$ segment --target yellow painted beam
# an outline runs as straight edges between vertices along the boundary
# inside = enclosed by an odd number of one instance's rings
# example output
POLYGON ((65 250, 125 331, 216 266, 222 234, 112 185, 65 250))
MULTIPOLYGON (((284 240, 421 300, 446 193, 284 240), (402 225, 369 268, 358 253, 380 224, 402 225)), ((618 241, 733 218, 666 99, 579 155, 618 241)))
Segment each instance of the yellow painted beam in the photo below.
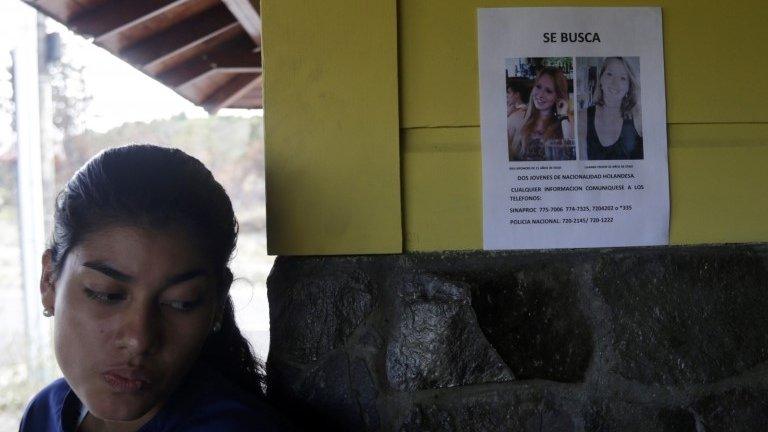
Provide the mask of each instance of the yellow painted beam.
MULTIPOLYGON (((765 189, 768 184, 768 124, 706 124, 702 125, 671 125, 669 129, 670 150, 671 220, 671 244, 747 242, 768 242, 768 194, 765 189)), ((482 249, 482 213, 480 131, 476 126, 455 128, 420 128, 404 130, 402 136, 405 229, 406 251, 420 251, 482 249)))
POLYGON ((370 2, 282 0, 262 0, 261 5, 263 20, 263 43, 268 253, 285 255, 397 253, 402 251, 399 138, 396 0, 370 2))
POLYGON ((476 8, 481 7, 541 6, 661 6, 663 16, 668 122, 674 123, 768 122, 768 111, 765 100, 768 63, 765 46, 768 42, 768 11, 763 0, 742 0, 725 3, 713 0, 705 0, 692 3, 686 0, 616 0, 601 4, 591 1, 573 1, 556 3, 546 0, 400 0, 399 5, 399 44, 401 79, 401 123, 404 128, 446 126, 479 126, 476 8))
POLYGON ((768 224, 765 219, 768 214, 768 194, 765 189, 768 182, 768 124, 755 125, 675 125, 670 128, 670 139, 674 144, 669 151, 671 199, 671 215, 670 238, 672 244, 768 242, 768 224))
POLYGON ((404 130, 402 137, 405 249, 411 251, 482 249, 482 218, 481 165, 479 128, 449 128, 404 130))

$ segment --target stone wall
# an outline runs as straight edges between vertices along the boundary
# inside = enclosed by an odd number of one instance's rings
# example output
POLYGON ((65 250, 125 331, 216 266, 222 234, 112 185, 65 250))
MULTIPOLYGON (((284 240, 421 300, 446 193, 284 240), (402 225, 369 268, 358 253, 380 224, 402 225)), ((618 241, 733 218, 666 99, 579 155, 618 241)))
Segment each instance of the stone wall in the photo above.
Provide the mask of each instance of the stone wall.
POLYGON ((271 322, 271 347, 267 369, 270 395, 281 401, 314 430, 393 431, 768 431, 768 245, 724 246, 643 248, 542 252, 474 252, 341 257, 278 257, 268 282, 271 322))

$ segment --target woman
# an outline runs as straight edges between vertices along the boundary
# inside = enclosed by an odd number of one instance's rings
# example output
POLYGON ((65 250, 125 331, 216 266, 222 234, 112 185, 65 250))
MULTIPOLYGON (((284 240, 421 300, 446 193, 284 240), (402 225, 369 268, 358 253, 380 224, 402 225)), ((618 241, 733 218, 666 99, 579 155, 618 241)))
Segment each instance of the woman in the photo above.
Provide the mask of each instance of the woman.
POLYGON ((32 400, 22 420, 21 431, 221 431, 282 430, 278 416, 263 400, 263 371, 236 325, 228 291, 233 279, 228 263, 236 243, 238 227, 229 198, 202 163, 178 150, 145 145, 136 145, 106 150, 92 159, 72 177, 57 199, 51 245, 44 255, 41 282, 43 314, 54 319, 55 353, 64 378, 51 384, 32 400))
POLYGON ((594 99, 595 104, 587 109, 586 118, 586 128, 580 130, 586 130, 587 156, 588 160, 608 160, 643 159, 643 146, 640 107, 639 101, 640 91, 639 85, 632 69, 625 59, 621 57, 609 57, 604 60, 598 75, 598 84, 595 89, 594 99))
POLYGON ((545 141, 553 139, 572 139, 572 113, 569 108, 568 83, 564 74, 559 68, 551 67, 544 67, 536 76, 530 99, 523 123, 511 141, 510 152, 511 160, 539 161, 546 160, 545 147, 545 141))

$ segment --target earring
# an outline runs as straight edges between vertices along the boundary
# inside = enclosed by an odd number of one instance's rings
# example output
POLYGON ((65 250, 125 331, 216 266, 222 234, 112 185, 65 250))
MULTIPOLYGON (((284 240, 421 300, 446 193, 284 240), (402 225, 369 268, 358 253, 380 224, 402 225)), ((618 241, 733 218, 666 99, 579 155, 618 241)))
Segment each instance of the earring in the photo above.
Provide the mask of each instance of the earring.
POLYGON ((43 312, 43 316, 46 317, 51 317, 55 314, 54 313, 53 309, 49 308, 44 308, 43 312))
POLYGON ((214 333, 218 333, 221 329, 222 325, 221 322, 218 321, 214 323, 212 330, 214 333))

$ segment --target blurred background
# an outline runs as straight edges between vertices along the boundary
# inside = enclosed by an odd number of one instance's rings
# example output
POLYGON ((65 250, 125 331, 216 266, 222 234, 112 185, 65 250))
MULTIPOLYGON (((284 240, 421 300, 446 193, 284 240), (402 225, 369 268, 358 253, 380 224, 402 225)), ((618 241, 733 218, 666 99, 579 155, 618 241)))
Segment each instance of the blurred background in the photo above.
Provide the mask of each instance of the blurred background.
POLYGON ((0 354, 0 431, 16 430, 24 405, 41 387, 60 374, 52 351, 51 320, 43 318, 38 288, 40 255, 49 237, 53 204, 56 194, 79 167, 102 149, 132 143, 149 143, 180 148, 204 162, 230 195, 241 227, 237 250, 232 265, 236 279, 232 289, 238 323, 245 332, 257 354, 265 360, 269 345, 269 321, 265 282, 273 260, 266 252, 262 110, 221 110, 213 117, 164 86, 17 0, 0 0, 0 354))

